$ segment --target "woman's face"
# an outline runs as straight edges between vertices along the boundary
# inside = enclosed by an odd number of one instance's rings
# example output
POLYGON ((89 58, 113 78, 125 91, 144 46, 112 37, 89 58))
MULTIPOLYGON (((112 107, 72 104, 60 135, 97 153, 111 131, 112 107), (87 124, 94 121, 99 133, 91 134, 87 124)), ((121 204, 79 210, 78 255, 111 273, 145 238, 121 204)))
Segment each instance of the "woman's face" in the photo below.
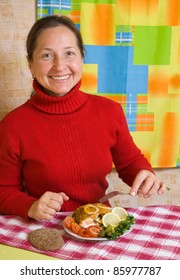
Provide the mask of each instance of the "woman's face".
POLYGON ((37 40, 35 50, 33 54, 33 60, 29 62, 29 67, 32 74, 42 86, 47 94, 55 96, 62 96, 68 93, 77 83, 81 79, 83 59, 77 44, 76 38, 74 34, 71 30, 66 27, 62 25, 62 26, 55 27, 46 29, 40 34, 37 40))

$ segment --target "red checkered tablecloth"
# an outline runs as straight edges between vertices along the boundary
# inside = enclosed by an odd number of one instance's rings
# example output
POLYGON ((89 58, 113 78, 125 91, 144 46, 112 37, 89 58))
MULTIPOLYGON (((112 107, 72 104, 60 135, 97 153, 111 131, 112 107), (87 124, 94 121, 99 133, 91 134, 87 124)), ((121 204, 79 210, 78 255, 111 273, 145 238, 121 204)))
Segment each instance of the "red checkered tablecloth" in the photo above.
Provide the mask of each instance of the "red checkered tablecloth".
POLYGON ((132 230, 115 241, 87 241, 75 239, 68 235, 63 228, 63 219, 70 213, 59 213, 50 221, 46 222, 26 221, 20 217, 5 215, 0 216, 0 244, 4 244, 15 247, 48 255, 56 258, 70 260, 85 260, 89 259, 106 260, 116 260, 120 259, 125 260, 131 260, 135 259, 146 260, 180 260, 180 206, 155 206, 132 208, 128 208, 127 211, 135 217, 135 224, 132 230), (31 231, 40 228, 46 228, 59 228, 64 241, 64 246, 59 250, 52 252, 46 252, 35 249, 27 240, 27 234, 31 231))

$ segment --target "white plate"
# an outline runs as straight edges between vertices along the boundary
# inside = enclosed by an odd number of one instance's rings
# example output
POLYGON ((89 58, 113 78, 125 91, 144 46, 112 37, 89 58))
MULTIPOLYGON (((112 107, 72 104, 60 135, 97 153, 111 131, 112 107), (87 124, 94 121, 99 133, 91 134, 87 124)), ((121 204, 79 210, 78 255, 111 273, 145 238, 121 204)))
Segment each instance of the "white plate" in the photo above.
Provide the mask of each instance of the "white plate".
POLYGON ((92 238, 94 237, 90 238, 92 237, 86 238, 87 237, 82 237, 74 233, 70 230, 65 227, 63 223, 63 225, 64 229, 67 233, 73 237, 74 237, 81 240, 94 241, 105 241, 109 239, 105 238, 92 238))
MULTIPOLYGON (((117 239, 122 237, 127 234, 131 231, 134 225, 132 225, 130 229, 126 231, 123 235, 120 236, 116 239, 100 238, 101 237, 97 238, 96 237, 92 238, 94 237, 90 238, 92 237, 85 238, 87 237, 82 237, 72 232, 72 231, 65 227, 64 222, 63 223, 63 227, 66 232, 73 237, 81 240, 94 241, 112 241, 117 240, 117 239)), ((69 215, 70 217, 72 216, 70 215, 69 215)))

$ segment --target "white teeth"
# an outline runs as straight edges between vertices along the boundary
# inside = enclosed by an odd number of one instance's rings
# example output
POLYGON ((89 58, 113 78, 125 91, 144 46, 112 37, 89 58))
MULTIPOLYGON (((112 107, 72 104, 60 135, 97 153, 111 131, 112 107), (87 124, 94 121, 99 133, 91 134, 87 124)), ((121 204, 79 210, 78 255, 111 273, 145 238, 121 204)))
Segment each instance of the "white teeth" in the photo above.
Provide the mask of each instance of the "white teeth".
POLYGON ((67 75, 63 76, 52 76, 53 79, 58 80, 63 80, 68 78, 69 76, 70 75, 67 75))

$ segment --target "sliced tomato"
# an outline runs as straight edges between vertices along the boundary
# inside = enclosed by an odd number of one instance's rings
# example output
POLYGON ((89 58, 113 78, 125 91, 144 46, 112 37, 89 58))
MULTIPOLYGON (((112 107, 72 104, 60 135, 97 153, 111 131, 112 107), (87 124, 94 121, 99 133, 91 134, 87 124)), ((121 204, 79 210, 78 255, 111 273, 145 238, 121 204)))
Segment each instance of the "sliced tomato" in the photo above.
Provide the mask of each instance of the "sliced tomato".
POLYGON ((72 222, 71 225, 71 230, 74 232, 72 233, 78 234, 81 229, 81 226, 75 222, 72 222))
POLYGON ((88 234, 86 229, 85 228, 81 228, 78 234, 80 236, 86 238, 90 238, 90 235, 88 234))
POLYGON ((98 237, 100 232, 100 227, 98 225, 96 226, 97 225, 93 225, 86 228, 86 230, 87 234, 92 237, 98 237))
POLYGON ((74 219, 73 217, 66 217, 64 221, 64 224, 66 228, 71 229, 71 224, 76 221, 74 219))

